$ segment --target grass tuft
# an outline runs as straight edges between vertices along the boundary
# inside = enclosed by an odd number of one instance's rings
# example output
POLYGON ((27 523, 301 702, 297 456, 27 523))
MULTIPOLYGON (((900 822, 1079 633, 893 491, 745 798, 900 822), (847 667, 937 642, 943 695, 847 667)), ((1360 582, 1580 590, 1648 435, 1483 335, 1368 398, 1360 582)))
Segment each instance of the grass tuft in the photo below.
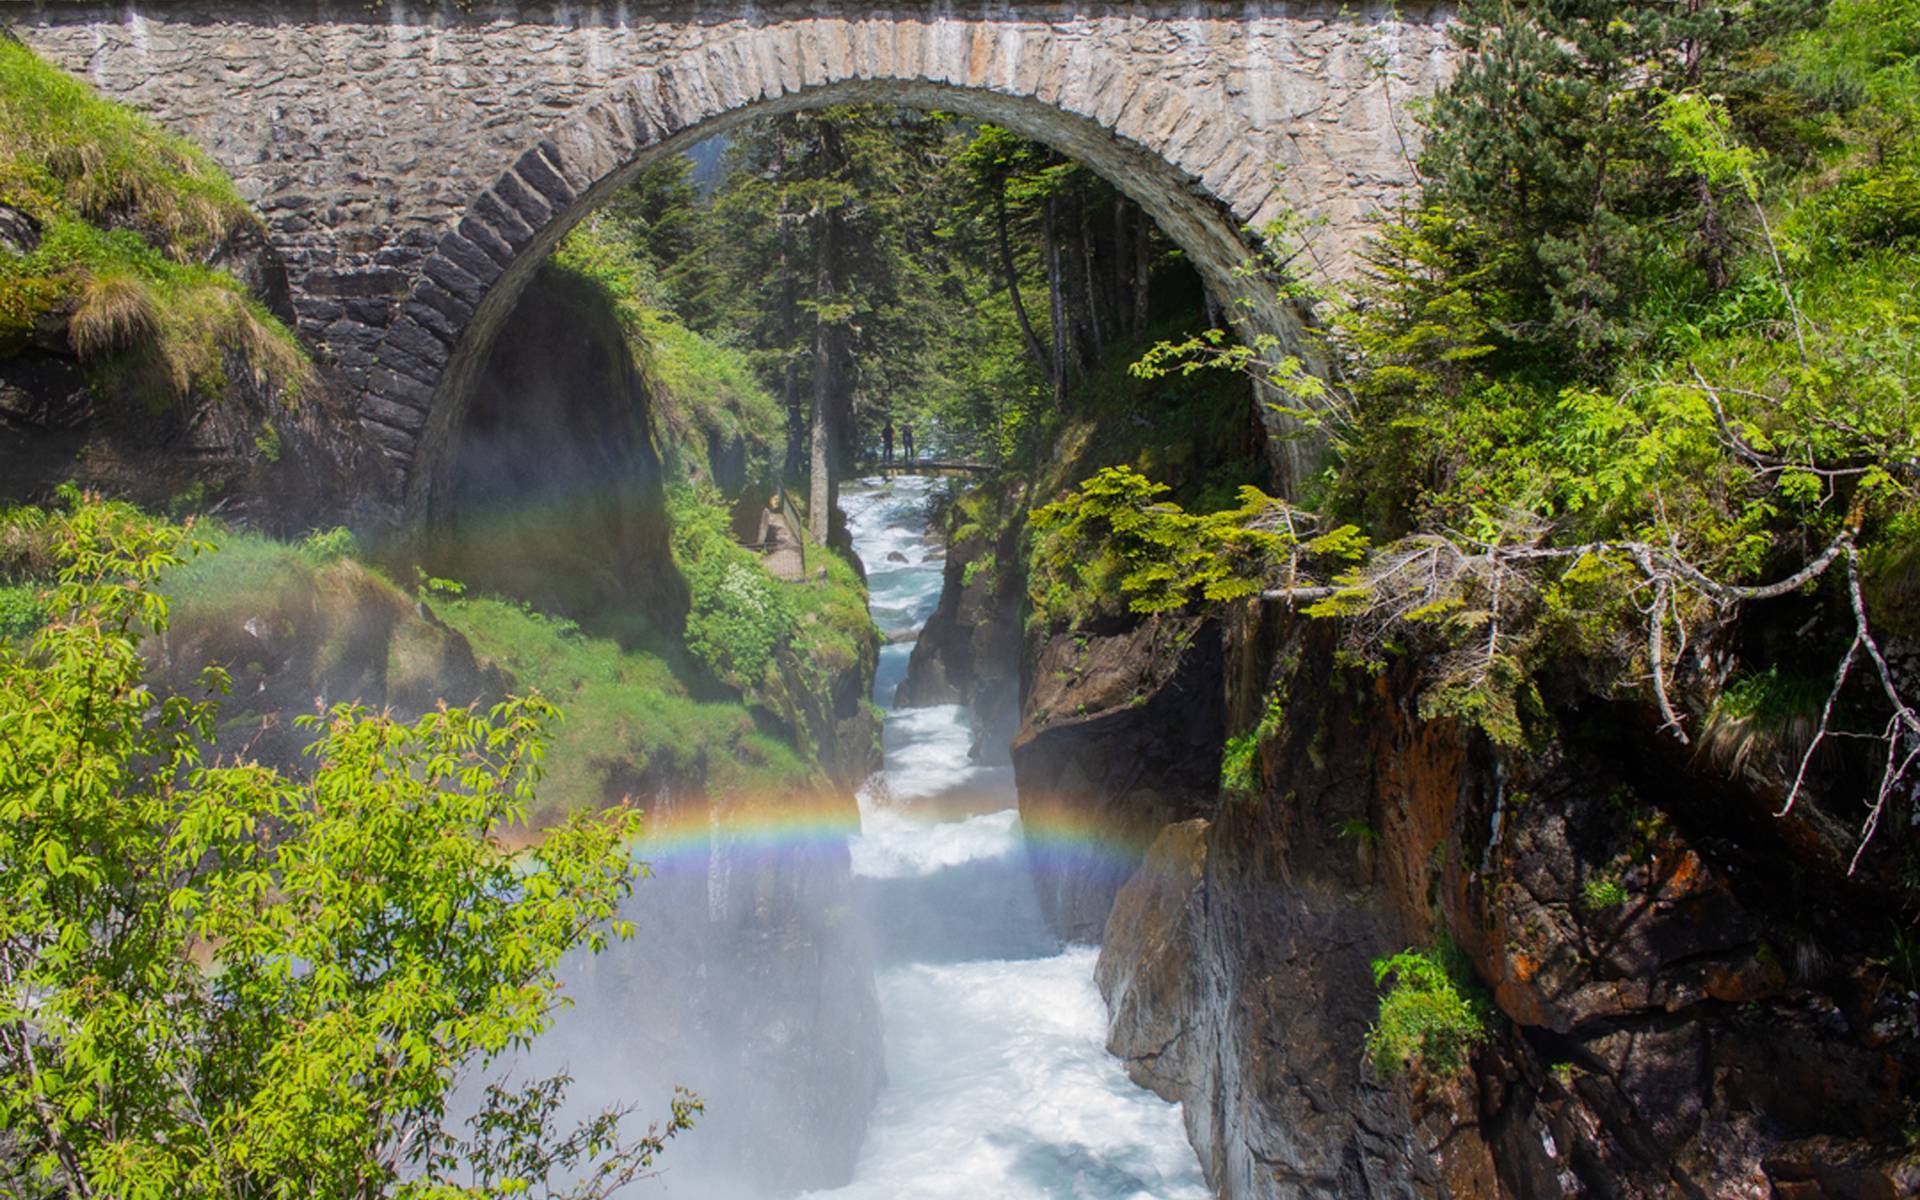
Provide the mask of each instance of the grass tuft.
POLYGON ((117 269, 87 276, 78 288, 79 302, 69 322, 68 338, 76 354, 84 361, 93 361, 133 350, 150 342, 160 332, 161 320, 153 286, 129 270, 117 269))

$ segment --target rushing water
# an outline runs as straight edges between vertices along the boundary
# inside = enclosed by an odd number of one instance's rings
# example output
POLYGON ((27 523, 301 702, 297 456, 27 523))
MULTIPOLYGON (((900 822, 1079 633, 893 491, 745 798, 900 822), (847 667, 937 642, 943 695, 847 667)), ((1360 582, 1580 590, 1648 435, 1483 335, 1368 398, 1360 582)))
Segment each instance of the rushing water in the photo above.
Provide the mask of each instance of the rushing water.
MULTIPOLYGON (((1128 1081, 1120 1063, 1104 1052, 1105 1012, 1092 980, 1095 950, 1063 947, 1046 930, 1029 881, 1010 770, 971 762, 966 712, 956 705, 898 711, 891 703, 913 647, 903 640, 882 649, 874 700, 887 710, 884 771, 861 795, 862 830, 851 846, 854 875, 880 956, 879 990, 888 1078, 850 1186, 809 1194, 817 1200, 904 1200, 921 1197, 993 1197, 997 1200, 1200 1200, 1208 1194, 1176 1108, 1128 1081)), ((925 503, 934 483, 923 477, 862 481, 843 496, 856 548, 868 568, 873 615, 885 634, 918 629, 938 602, 943 550, 926 530, 925 503)))

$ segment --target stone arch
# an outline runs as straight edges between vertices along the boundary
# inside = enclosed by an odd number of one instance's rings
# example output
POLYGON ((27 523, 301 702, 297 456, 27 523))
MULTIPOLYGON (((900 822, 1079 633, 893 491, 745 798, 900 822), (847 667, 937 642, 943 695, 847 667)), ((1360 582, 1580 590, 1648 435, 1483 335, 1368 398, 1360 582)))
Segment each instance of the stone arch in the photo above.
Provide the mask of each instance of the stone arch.
MULTIPOLYGON (((638 175, 650 162, 754 117, 836 104, 878 102, 951 111, 999 124, 1074 157, 1125 191, 1191 258, 1209 287, 1247 325, 1293 344, 1301 319, 1265 285, 1240 270, 1255 248, 1249 232, 1288 211, 1273 164, 1260 160, 1258 140, 1237 116, 1196 104, 1175 84, 1129 69, 1125 58, 1102 56, 1097 43, 990 23, 817 19, 769 25, 699 44, 603 94, 523 152, 440 238, 381 343, 360 412, 364 425, 401 465, 407 519, 430 519, 443 497, 452 443, 493 339, 541 260, 572 226, 638 175)), ((1295 444, 1276 442, 1282 486, 1300 477, 1295 444)))

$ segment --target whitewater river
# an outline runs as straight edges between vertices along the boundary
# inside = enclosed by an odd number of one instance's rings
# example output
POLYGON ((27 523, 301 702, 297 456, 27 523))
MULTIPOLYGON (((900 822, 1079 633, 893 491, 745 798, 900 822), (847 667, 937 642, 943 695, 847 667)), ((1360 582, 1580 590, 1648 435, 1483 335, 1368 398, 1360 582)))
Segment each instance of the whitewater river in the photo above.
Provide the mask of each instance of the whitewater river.
MULTIPOLYGON (((1047 932, 1029 882, 1010 769, 971 762, 966 714, 959 706, 896 710, 891 703, 913 647, 903 640, 883 648, 873 699, 887 710, 884 770, 861 795, 862 830, 851 846, 853 874, 881 956, 878 983, 888 1077, 850 1186, 808 1194, 816 1200, 903 1200, 949 1196, 1009 1200, 1203 1200, 1208 1194, 1176 1108, 1132 1084, 1104 1049, 1105 1011, 1092 979, 1096 950, 1062 946, 1047 932)), ((944 549, 926 533, 925 503, 935 481, 905 477, 859 482, 842 497, 856 547, 868 570, 874 618, 886 635, 918 629, 938 603, 944 549)))

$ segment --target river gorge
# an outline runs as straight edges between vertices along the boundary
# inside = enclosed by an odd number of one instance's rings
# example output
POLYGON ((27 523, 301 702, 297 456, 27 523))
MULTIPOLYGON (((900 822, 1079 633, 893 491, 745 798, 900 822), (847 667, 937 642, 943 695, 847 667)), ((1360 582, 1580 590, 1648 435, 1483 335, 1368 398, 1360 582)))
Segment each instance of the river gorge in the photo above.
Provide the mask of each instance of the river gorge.
POLYGON ((0 10, 0 1200, 1901 1200, 1920 1195, 1920 183, 1920 11, 1911 0, 1326 3, 403 0, 36 0, 0 10))

